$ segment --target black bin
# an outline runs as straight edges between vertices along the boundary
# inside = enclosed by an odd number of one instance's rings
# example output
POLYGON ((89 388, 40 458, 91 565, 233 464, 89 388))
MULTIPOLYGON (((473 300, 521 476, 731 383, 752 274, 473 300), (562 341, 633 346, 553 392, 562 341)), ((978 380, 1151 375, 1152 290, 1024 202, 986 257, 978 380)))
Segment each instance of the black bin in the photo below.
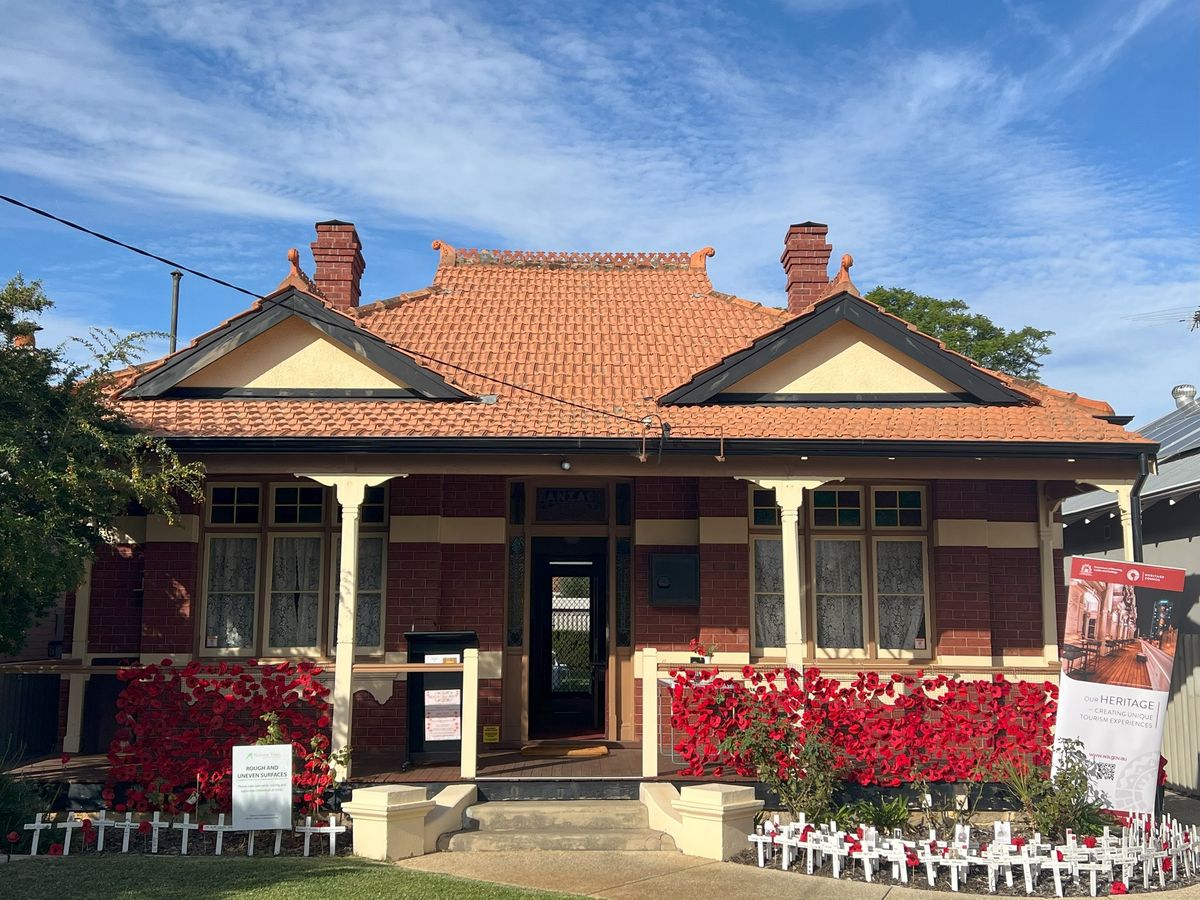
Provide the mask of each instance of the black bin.
MULTIPOLYGON (((408 677, 408 759, 414 763, 439 762, 458 762, 461 757, 463 675, 461 671, 448 672, 410 673, 408 677)), ((477 634, 472 631, 447 631, 443 632, 410 632, 405 634, 408 646, 408 661, 412 663, 435 661, 437 657, 456 657, 460 664, 463 659, 463 651, 468 648, 478 648, 477 634)))

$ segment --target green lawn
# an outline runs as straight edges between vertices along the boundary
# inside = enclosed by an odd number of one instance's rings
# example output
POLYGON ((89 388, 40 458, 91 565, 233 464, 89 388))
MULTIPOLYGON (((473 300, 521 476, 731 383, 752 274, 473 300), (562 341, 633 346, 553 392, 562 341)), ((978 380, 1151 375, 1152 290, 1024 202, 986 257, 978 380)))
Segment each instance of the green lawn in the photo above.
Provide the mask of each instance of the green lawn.
POLYGON ((191 898, 266 900, 374 900, 424 900, 437 897, 454 900, 517 900, 561 898, 565 896, 424 873, 354 859, 245 857, 195 858, 106 855, 89 854, 56 859, 22 860, 0 865, 0 897, 28 900, 97 900, 185 900, 191 898))

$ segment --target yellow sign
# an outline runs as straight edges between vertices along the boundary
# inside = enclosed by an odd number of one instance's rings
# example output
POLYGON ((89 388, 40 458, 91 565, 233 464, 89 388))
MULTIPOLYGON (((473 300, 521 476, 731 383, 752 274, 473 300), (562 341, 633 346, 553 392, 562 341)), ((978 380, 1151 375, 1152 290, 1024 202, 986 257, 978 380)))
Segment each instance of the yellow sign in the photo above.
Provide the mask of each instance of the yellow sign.
POLYGON ((500 739, 500 730, 499 726, 482 726, 482 740, 484 744, 493 743, 498 743, 500 739))

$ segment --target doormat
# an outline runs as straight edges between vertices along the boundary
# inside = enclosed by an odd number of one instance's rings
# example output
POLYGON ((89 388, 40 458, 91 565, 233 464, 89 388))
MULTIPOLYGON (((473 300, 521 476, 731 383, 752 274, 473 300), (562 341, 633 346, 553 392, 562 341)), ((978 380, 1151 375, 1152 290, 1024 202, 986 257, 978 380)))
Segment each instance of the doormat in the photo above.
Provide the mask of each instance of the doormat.
POLYGON ((589 745, 541 743, 523 745, 519 755, 526 757, 555 758, 599 758, 609 755, 609 748, 604 745, 589 745))

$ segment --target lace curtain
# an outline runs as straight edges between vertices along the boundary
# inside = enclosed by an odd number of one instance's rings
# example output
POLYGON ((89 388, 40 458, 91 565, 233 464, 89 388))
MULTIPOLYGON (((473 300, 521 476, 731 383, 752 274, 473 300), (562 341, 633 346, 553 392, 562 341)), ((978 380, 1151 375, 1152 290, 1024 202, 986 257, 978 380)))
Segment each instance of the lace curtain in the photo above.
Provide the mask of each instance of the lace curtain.
POLYGON ((922 543, 915 541, 879 541, 877 545, 877 590, 879 614, 879 640, 881 649, 918 649, 917 640, 925 637, 925 596, 922 543))
MULTIPOLYGON (((358 588, 356 596, 355 627, 355 643, 358 648, 376 649, 382 646, 382 615, 381 610, 383 586, 383 564, 385 543, 383 536, 367 536, 359 538, 358 573, 358 588)), ((336 586, 334 592, 333 641, 336 642, 340 586, 336 586)), ((340 540, 334 545, 335 586, 338 582, 336 575, 340 550, 340 540)))
POLYGON ((755 631, 757 646, 762 647, 784 647, 785 637, 782 560, 782 541, 777 539, 759 539, 754 541, 755 581, 755 631))
POLYGON ((321 564, 321 538, 312 536, 276 537, 273 544, 270 602, 270 625, 268 639, 269 646, 281 648, 298 647, 315 647, 318 642, 318 626, 321 564))
POLYGON ((257 539, 253 537, 221 537, 212 539, 209 545, 205 646, 211 648, 252 648, 254 637, 253 627, 257 570, 257 539))
POLYGON ((860 648, 864 647, 862 621, 862 583, 861 546, 859 540, 815 540, 814 545, 815 584, 818 646, 831 649, 860 648))

